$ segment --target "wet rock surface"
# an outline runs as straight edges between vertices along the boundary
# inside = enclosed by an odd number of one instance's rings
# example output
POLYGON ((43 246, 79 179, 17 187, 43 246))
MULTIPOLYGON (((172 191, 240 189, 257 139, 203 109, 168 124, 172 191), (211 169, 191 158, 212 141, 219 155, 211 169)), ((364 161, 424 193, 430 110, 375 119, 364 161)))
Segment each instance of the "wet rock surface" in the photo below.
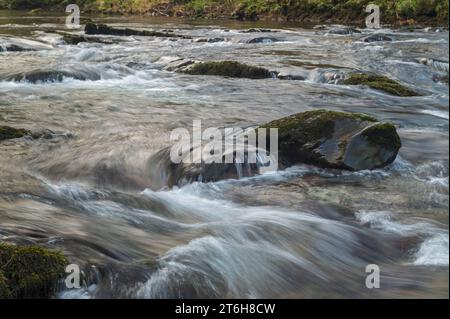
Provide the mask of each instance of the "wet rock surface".
POLYGON ((270 44, 280 42, 283 40, 277 38, 271 37, 257 37, 259 38, 255 38, 248 40, 244 41, 249 44, 270 44))
POLYGON ((393 80, 385 76, 367 73, 349 73, 341 83, 341 84, 348 85, 364 85, 376 90, 380 90, 392 95, 405 97, 418 96, 419 94, 410 89, 396 81, 393 80))
POLYGON ((279 156, 281 161, 288 165, 299 163, 306 163, 321 167, 351 170, 370 170, 387 166, 394 161, 401 146, 401 142, 394 126, 388 123, 380 123, 374 118, 362 114, 338 112, 321 110, 300 113, 266 124, 261 128, 279 128, 279 156))
POLYGON ((0 126, 0 141, 18 138, 20 138, 31 134, 31 132, 25 129, 20 128, 16 128, 8 126, 0 126))
POLYGON ((366 43, 381 42, 391 42, 394 40, 390 37, 382 34, 374 34, 372 35, 366 36, 360 39, 359 41, 366 42, 366 43))
POLYGON ((126 28, 126 29, 113 28, 104 24, 100 24, 88 23, 85 27, 85 33, 88 35, 101 35, 124 36, 142 36, 157 37, 176 38, 180 37, 181 38, 191 38, 189 37, 177 35, 173 33, 168 32, 152 31, 143 31, 126 28))
POLYGON ((84 70, 76 70, 70 71, 66 70, 46 69, 37 69, 6 76, 4 80, 18 82, 24 81, 35 84, 39 83, 48 82, 62 82, 66 78, 70 78, 83 81, 90 80, 100 80, 100 75, 93 72, 89 72, 84 70))
POLYGON ((274 77, 274 73, 264 68, 260 67, 252 66, 233 61, 222 61, 220 62, 202 62, 191 64, 186 68, 184 68, 181 72, 186 74, 195 75, 200 75, 219 76, 239 78, 259 79, 272 78, 274 77))

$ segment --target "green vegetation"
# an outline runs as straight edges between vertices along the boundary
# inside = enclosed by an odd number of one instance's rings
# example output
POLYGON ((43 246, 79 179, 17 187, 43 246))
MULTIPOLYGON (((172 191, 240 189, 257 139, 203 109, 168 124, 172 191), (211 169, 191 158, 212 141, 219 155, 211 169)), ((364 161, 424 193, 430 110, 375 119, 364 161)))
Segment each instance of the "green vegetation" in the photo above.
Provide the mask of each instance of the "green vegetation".
MULTIPOLYGON (((70 1, 62 0, 0 0, 0 8, 17 9, 31 9, 44 8, 42 9, 50 8, 56 6, 70 3, 70 1)), ((92 2, 92 0, 88 0, 83 2, 88 2, 88 1, 92 2)), ((77 1, 80 3, 83 1, 77 1)))
POLYGON ((448 24, 448 16, 449 4, 448 0, 312 0, 0 0, 0 7, 15 9, 24 9, 47 8, 66 5, 70 3, 76 3, 82 6, 85 10, 109 13, 150 13, 158 15, 179 16, 224 17, 232 17, 242 19, 256 19, 268 16, 282 17, 289 20, 315 20, 348 21, 363 20, 366 15, 364 8, 367 4, 372 3, 380 5, 382 16, 382 22, 391 22, 396 20, 417 19, 428 19, 448 24))
POLYGON ((194 75, 205 75, 220 76, 240 78, 259 79, 269 78, 272 77, 271 72, 266 69, 258 67, 248 65, 233 61, 223 61, 221 62, 212 62, 196 63, 182 72, 184 73, 194 75))
POLYGON ((26 135, 28 135, 31 133, 27 130, 23 129, 17 129, 12 127, 6 126, 0 126, 0 141, 9 139, 20 138, 26 135))
POLYGON ((65 266, 68 263, 66 258, 60 252, 53 252, 38 246, 17 246, 0 243, 0 298, 51 298, 54 294, 56 290, 58 280, 65 274, 65 266))
POLYGON ((349 78, 344 81, 343 84, 348 85, 365 85, 369 87, 374 89, 383 91, 393 95, 400 96, 404 97, 417 96, 418 94, 399 83, 395 81, 384 76, 358 73, 354 73, 356 74, 351 74, 349 78))

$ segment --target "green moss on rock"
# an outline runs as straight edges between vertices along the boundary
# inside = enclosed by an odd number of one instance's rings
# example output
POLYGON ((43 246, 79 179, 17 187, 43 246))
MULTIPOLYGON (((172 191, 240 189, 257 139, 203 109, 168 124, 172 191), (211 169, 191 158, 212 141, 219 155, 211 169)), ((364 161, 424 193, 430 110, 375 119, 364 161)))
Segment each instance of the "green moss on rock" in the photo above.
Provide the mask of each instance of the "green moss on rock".
POLYGON ((233 61, 223 61, 219 62, 210 62, 196 63, 181 72, 192 75, 224 76, 225 77, 259 79, 269 78, 273 77, 272 72, 264 68, 253 66, 248 65, 233 61))
POLYGON ((11 292, 6 278, 2 272, 0 270, 0 299, 4 299, 11 298, 11 292))
POLYGON ((410 89, 395 81, 385 76, 376 75, 360 73, 353 73, 348 78, 343 81, 343 84, 348 85, 365 85, 376 90, 380 90, 393 95, 405 97, 414 96, 418 96, 418 94, 410 89))
POLYGON ((7 244, 0 244, 0 296, 15 298, 51 298, 55 293, 58 281, 65 273, 65 267, 68 263, 66 258, 59 252, 54 252, 38 246, 18 246, 7 244))
POLYGON ((30 131, 23 129, 19 129, 7 126, 0 126, 0 141, 6 140, 9 139, 20 138, 22 137, 30 134, 30 131))
POLYGON ((364 130, 361 135, 367 138, 369 142, 376 145, 380 145, 388 149, 400 149, 402 145, 401 140, 397 133, 394 125, 390 123, 379 123, 364 130))
MULTIPOLYGON (((326 110, 316 110, 296 114, 269 123, 259 128, 278 128, 278 140, 279 158, 282 165, 287 166, 299 163, 304 163, 326 168, 353 170, 373 169, 383 167, 391 163, 396 157, 401 145, 400 139, 393 125, 388 123, 380 123, 375 118, 362 114, 330 111, 326 110)), ((266 143, 271 143, 268 137, 266 143)))
POLYGON ((338 112, 321 109, 319 110, 308 111, 292 115, 288 117, 276 120, 264 125, 260 128, 278 128, 280 137, 294 129, 298 129, 303 136, 305 137, 301 139, 310 140, 331 136, 334 129, 334 124, 336 120, 348 119, 352 119, 370 122, 377 122, 377 119, 367 115, 358 113, 338 112))

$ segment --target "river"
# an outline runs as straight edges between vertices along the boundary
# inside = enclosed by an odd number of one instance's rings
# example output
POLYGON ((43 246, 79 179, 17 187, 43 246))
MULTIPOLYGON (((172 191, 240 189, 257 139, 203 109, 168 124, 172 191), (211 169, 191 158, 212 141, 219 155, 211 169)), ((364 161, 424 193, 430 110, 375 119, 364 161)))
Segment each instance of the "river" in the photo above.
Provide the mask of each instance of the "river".
POLYGON ((28 47, 34 51, 0 52, 0 124, 37 131, 52 130, 52 138, 7 140, 0 143, 0 240, 24 244, 38 244, 62 251, 85 272, 82 289, 59 289, 58 298, 409 298, 448 297, 449 147, 448 84, 436 81, 436 70, 417 62, 421 57, 448 61, 449 31, 381 29, 377 31, 393 38, 392 42, 366 43, 358 39, 374 31, 362 30, 362 34, 336 35, 317 28, 292 24, 263 24, 222 21, 194 21, 164 18, 110 17, 89 17, 96 22, 121 27, 164 30, 188 37, 181 38, 137 37, 103 37, 112 43, 84 43, 66 46, 57 32, 83 33, 65 28, 63 16, 0 11, 0 45, 14 44, 28 47), (171 144, 170 133, 175 128, 191 128, 194 120, 201 120, 203 127, 246 127, 263 123, 295 113, 319 108, 364 113, 396 124, 403 146, 395 162, 386 168, 373 171, 349 172, 302 165, 254 177, 208 183, 193 181, 179 187, 167 188, 165 174, 153 156, 171 144), (296 72, 306 77, 305 81, 252 80, 184 75, 163 70, 163 64, 171 56, 205 61, 233 60, 281 71, 296 72), (323 72, 342 69, 363 70, 388 75, 420 93, 420 97, 396 97, 364 87, 328 84, 320 80, 323 72), (10 81, 7 77, 34 69, 63 70, 88 75, 85 81, 69 77, 53 82, 10 81), (368 289, 365 284, 368 264, 378 264, 381 276, 379 289, 368 289), (260 36, 275 38, 280 41, 254 44, 247 41, 260 36), (268 33, 241 33, 252 27, 272 28, 268 33), (199 38, 222 38, 220 42, 198 42, 199 38))

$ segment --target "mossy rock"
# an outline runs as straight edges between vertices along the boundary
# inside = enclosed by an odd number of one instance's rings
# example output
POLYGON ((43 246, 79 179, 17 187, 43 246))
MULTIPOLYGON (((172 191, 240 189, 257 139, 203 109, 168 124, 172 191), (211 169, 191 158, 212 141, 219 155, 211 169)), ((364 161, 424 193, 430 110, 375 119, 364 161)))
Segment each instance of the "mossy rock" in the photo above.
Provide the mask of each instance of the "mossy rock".
POLYGON ((83 70, 67 70, 45 69, 36 69, 30 71, 13 74, 6 77, 5 76, 5 80, 10 81, 19 82, 24 81, 29 82, 34 84, 48 82, 62 82, 66 78, 70 78, 81 81, 91 80, 94 81, 100 80, 100 75, 96 73, 83 70))
POLYGON ((272 78, 274 73, 264 68, 244 64, 234 61, 222 61, 220 62, 208 62, 196 63, 181 71, 186 74, 195 75, 220 76, 238 78, 261 79, 272 78))
POLYGON ((67 259, 59 252, 54 252, 38 246, 18 246, 7 244, 0 244, 0 296, 15 298, 51 298, 55 294, 58 282, 65 274, 65 267, 68 263, 67 259))
POLYGON ((373 89, 379 90, 397 96, 406 97, 416 96, 420 95, 401 84, 385 76, 376 75, 361 73, 352 73, 341 84, 348 85, 365 85, 373 89))
POLYGON ((11 139, 20 138, 22 137, 30 134, 30 131, 23 129, 19 129, 7 126, 0 126, 0 141, 11 139))
POLYGON ((378 123, 378 124, 371 126, 363 131, 361 135, 367 138, 371 143, 379 145, 386 148, 398 149, 402 146, 400 137, 396 134, 396 130, 395 126, 390 123, 378 123))
POLYGON ((102 24, 87 23, 85 26, 85 34, 90 35, 101 35, 124 36, 149 36, 156 37, 179 38, 190 38, 188 37, 174 34, 174 33, 154 31, 148 31, 144 30, 144 31, 129 29, 130 28, 122 29, 115 28, 102 24))
POLYGON ((11 291, 8 285, 7 279, 6 278, 2 272, 0 270, 0 299, 6 299, 11 298, 11 291))
POLYGON ((273 121, 259 128, 278 128, 279 140, 279 158, 284 167, 301 163, 311 164, 319 167, 352 170, 352 171, 381 168, 386 166, 394 161, 401 146, 401 142, 394 126, 389 123, 380 123, 375 118, 362 114, 330 111, 326 110, 316 110, 296 114, 279 120, 273 121))

